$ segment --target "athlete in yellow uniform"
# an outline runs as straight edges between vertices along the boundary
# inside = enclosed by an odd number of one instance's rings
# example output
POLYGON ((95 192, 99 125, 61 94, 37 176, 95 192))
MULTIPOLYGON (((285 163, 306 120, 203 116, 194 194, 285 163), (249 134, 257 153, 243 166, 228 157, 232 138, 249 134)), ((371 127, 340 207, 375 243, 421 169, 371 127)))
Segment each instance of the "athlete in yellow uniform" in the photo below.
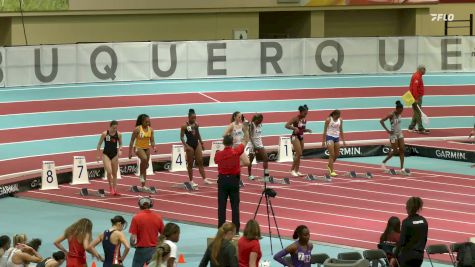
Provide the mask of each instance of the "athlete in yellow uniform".
POLYGON ((129 159, 131 159, 133 154, 133 148, 135 144, 135 151, 136 155, 140 158, 140 179, 143 191, 150 191, 150 189, 145 186, 146 180, 146 171, 149 165, 151 150, 152 148, 156 153, 155 145, 154 134, 153 130, 150 125, 150 120, 149 116, 145 114, 142 114, 138 116, 136 123, 136 128, 132 134, 130 143, 129 148, 129 159))

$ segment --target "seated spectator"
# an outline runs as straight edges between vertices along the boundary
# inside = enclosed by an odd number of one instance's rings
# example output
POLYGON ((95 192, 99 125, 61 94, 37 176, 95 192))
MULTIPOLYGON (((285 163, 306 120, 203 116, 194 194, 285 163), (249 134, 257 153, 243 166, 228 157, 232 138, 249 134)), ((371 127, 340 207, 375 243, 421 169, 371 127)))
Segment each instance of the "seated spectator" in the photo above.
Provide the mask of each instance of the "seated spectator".
POLYGON ((292 266, 297 267, 311 267, 311 253, 314 245, 310 241, 310 233, 308 227, 304 225, 299 225, 295 230, 293 234, 293 239, 299 239, 290 245, 286 248, 279 252, 274 256, 274 260, 278 261, 280 263, 284 266, 288 266, 288 264, 284 258, 287 254, 291 255, 292 266))
MULTIPOLYGON (((158 246, 157 246, 156 250, 148 267, 168 267, 168 261, 170 257, 170 255, 171 249, 169 245, 165 243, 163 243, 158 246)), ((172 265, 170 266, 173 266, 173 262, 172 265)))
POLYGON ((36 263, 41 262, 42 258, 35 250, 25 244, 27 242, 27 238, 25 234, 18 234, 13 237, 13 242, 14 246, 8 249, 4 254, 2 258, 0 266, 3 267, 9 267, 28 266, 30 262, 36 263))
POLYGON ((206 251, 200 263, 199 267, 204 267, 208 266, 208 262, 212 261, 211 262, 211 267, 237 267, 238 265, 236 252, 236 248, 231 242, 236 231, 236 228, 233 223, 227 223, 223 224, 218 230, 217 234, 212 243, 208 246, 206 251))
POLYGON ((402 221, 401 231, 401 235, 398 247, 398 254, 397 252, 399 266, 404 267, 419 267, 422 265, 424 257, 424 251, 426 246, 428 235, 428 221, 418 213, 422 210, 423 204, 422 198, 416 197, 410 197, 406 203, 406 209, 408 217, 402 221))
POLYGON ((238 259, 239 267, 258 267, 262 254, 259 241, 261 238, 261 234, 259 225, 256 220, 249 220, 246 225, 244 230, 243 235, 238 242, 238 259))
POLYGON ((11 239, 6 235, 2 235, 4 236, 0 236, 0 258, 4 255, 5 251, 6 251, 10 248, 11 244, 11 239))
POLYGON ((102 256, 95 250, 95 248, 90 247, 90 243, 92 238, 92 229, 93 225, 91 221, 87 218, 83 218, 66 228, 63 234, 59 237, 58 237, 54 243, 55 246, 62 251, 67 255, 66 260, 66 267, 87 267, 86 256, 86 251, 93 255, 95 257, 102 261, 104 260, 102 256), (68 243, 69 253, 61 243, 66 239, 68 243))
POLYGON ((40 247, 42 243, 41 239, 35 238, 33 239, 27 243, 28 246, 32 248, 38 252, 40 247))
POLYGON ((111 219, 112 227, 102 233, 92 242, 91 247, 94 248, 101 242, 103 247, 104 253, 104 260, 103 267, 111 267, 115 264, 116 265, 121 265, 128 253, 130 249, 130 245, 122 231, 127 227, 127 223, 122 216, 116 216, 111 219), (121 244, 125 247, 123 255, 121 257, 121 244))
POLYGON ((36 267, 58 267, 62 265, 64 263, 65 259, 65 253, 62 251, 58 251, 54 253, 53 252, 52 257, 49 257, 40 262, 36 267))
POLYGON ((389 260, 392 267, 398 266, 393 252, 394 248, 398 245, 400 239, 401 225, 400 218, 393 216, 388 219, 386 228, 380 238, 380 242, 378 245, 378 247, 386 252, 389 260))

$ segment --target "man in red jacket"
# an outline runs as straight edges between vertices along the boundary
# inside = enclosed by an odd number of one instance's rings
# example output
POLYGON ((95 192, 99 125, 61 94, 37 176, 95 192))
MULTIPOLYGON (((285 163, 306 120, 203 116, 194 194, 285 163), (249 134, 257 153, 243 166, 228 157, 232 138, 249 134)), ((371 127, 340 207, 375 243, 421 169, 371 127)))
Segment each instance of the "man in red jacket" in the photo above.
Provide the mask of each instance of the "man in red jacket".
POLYGON ((426 70, 425 66, 419 65, 417 70, 412 76, 410 84, 410 91, 416 101, 412 104, 413 114, 411 123, 409 127, 409 131, 423 133, 429 133, 429 130, 425 129, 422 123, 421 117, 421 113, 420 109, 422 105, 422 101, 424 94, 424 86, 422 76, 425 74, 426 70), (416 125, 418 128, 417 132, 415 129, 416 125))
POLYGON ((240 227, 239 206, 240 198, 239 194, 240 170, 240 157, 244 150, 243 144, 238 145, 237 147, 233 148, 233 137, 227 134, 223 139, 224 149, 216 152, 214 159, 218 166, 218 229, 226 222, 226 213, 227 199, 229 195, 232 212, 232 221, 236 228, 236 234, 238 234, 240 227))

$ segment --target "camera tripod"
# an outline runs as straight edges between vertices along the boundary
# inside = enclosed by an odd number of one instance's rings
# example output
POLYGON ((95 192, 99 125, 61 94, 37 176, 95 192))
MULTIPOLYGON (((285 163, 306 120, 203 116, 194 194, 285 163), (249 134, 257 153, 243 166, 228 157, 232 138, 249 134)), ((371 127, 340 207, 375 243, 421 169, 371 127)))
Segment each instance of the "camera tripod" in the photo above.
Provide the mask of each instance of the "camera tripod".
POLYGON ((277 194, 272 188, 267 188, 267 182, 268 181, 264 180, 264 189, 261 194, 253 219, 255 220, 259 209, 262 202, 263 198, 265 198, 266 206, 267 219, 268 223, 269 238, 271 250, 271 254, 273 255, 272 234, 270 222, 270 213, 271 211, 272 215, 277 232, 277 235, 279 239, 282 249, 284 249, 279 229, 277 223, 271 200, 270 198, 274 198, 277 194))

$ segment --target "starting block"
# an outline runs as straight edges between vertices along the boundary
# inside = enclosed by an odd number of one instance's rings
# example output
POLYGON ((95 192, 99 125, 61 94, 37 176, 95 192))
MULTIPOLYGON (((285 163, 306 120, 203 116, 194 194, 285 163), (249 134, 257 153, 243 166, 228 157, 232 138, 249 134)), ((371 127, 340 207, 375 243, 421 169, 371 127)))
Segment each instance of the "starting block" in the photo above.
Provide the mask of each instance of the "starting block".
POLYGON ((405 172, 400 171, 402 170, 398 170, 391 168, 385 171, 385 173, 387 173, 391 175, 400 175, 409 176, 411 175, 411 171, 410 170, 406 168, 405 171, 405 172))
POLYGON ((351 171, 347 173, 346 176, 352 178, 359 178, 372 179, 373 177, 372 173, 371 172, 359 173, 355 172, 357 171, 351 171))
POLYGON ((173 185, 172 187, 177 188, 181 188, 186 190, 187 191, 194 191, 198 190, 198 186, 193 186, 190 182, 186 181, 188 182, 185 182, 173 185))
MULTIPOLYGON (((82 188, 80 191, 80 195, 84 197, 86 197, 91 195, 88 189, 89 188, 82 188)), ((101 197, 105 197, 105 190, 103 189, 98 189, 94 195, 95 196, 101 197)))
POLYGON ((332 181, 332 177, 328 174, 325 174, 321 177, 319 177, 315 175, 311 174, 307 174, 305 178, 305 180, 310 181, 319 181, 330 182, 332 181))
POLYGON ((258 179, 259 182, 265 182, 273 184, 290 184, 290 179, 285 177, 286 178, 279 179, 272 176, 267 176, 269 177, 266 177, 258 179))
POLYGON ((142 192, 143 193, 157 193, 157 191, 155 187, 153 186, 149 187, 150 189, 150 191, 148 192, 144 191, 141 187, 136 186, 132 186, 130 190, 131 192, 138 193, 142 192))

